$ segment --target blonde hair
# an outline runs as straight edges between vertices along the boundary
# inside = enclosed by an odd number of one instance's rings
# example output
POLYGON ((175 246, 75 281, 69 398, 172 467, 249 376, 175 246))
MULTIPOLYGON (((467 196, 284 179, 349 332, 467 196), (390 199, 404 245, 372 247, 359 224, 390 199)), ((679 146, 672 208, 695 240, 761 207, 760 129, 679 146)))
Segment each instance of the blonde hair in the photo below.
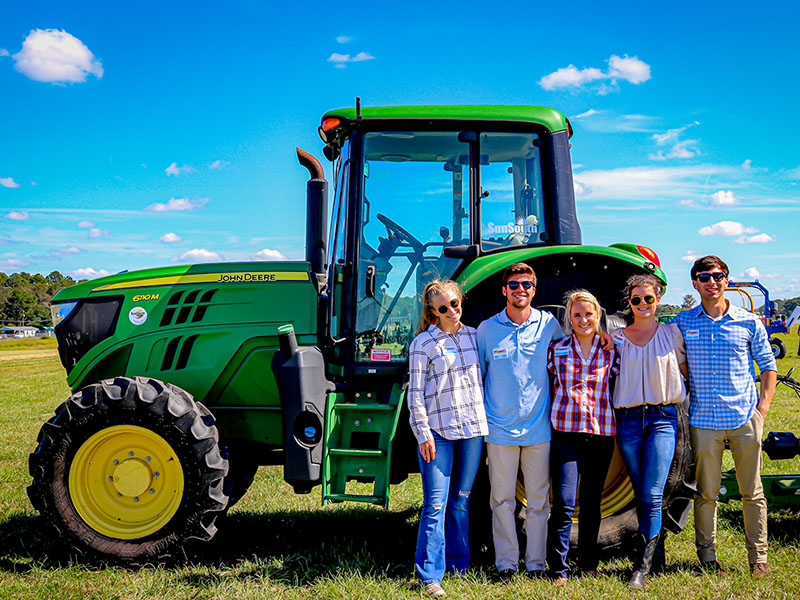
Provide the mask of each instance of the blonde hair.
POLYGON ((580 289, 569 292, 566 296, 566 314, 568 322, 571 326, 571 321, 570 319, 572 307, 575 302, 586 302, 592 305, 596 313, 597 320, 596 318, 595 334, 600 333, 600 320, 602 313, 602 309, 596 297, 585 289, 580 289))
POLYGON ((452 292, 461 302, 463 299, 463 294, 459 284, 451 280, 441 280, 437 279, 429 282, 424 289, 422 296, 422 309, 417 334, 421 333, 427 330, 430 325, 438 321, 439 317, 433 313, 433 302, 436 297, 447 292, 452 292))

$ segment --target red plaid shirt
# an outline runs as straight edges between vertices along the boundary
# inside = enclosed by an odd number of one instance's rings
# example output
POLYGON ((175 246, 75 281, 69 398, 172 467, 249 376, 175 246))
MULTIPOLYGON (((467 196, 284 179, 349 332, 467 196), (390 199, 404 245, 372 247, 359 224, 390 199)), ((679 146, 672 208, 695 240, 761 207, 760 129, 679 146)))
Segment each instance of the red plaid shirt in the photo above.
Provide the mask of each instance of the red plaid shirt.
POLYGON ((606 351, 601 348, 599 336, 595 336, 589 355, 585 360, 582 356, 577 338, 574 334, 549 345, 547 369, 555 378, 551 412, 551 422, 554 429, 565 432, 587 433, 606 436, 615 435, 616 430, 609 386, 610 375, 619 373, 618 356, 615 348, 606 351))

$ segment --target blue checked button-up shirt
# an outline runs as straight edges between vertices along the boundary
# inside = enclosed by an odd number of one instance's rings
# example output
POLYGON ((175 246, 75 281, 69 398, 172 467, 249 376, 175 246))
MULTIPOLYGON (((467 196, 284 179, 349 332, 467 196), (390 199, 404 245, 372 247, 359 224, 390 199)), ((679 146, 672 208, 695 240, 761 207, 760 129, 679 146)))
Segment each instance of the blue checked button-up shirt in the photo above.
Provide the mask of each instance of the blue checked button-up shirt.
POLYGON ((703 429, 725 430, 740 428, 750 419, 758 402, 758 391, 755 381, 754 360, 761 371, 777 370, 776 361, 769 346, 767 333, 759 317, 743 309, 729 304, 729 310, 716 321, 706 314, 701 305, 678 314, 676 322, 684 338, 689 369, 689 386, 690 392, 689 421, 691 426, 703 429))

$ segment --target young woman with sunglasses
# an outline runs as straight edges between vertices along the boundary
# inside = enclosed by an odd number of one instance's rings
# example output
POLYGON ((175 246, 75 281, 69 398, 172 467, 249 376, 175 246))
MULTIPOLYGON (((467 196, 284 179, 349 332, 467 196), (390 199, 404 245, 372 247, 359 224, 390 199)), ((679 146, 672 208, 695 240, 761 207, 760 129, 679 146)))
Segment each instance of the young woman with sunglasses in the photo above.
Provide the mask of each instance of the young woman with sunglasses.
POLYGON ((633 484, 636 497, 640 540, 633 572, 628 583, 631 588, 642 589, 654 564, 654 555, 658 552, 663 560, 663 539, 661 525, 663 492, 677 442, 678 420, 677 406, 687 397, 684 378, 688 376, 683 338, 676 325, 658 324, 654 318, 665 286, 653 275, 635 275, 627 280, 625 295, 633 315, 633 324, 615 333, 614 339, 620 356, 620 374, 615 387, 613 399, 617 428, 617 443, 633 484))
POLYGON ((456 282, 434 280, 424 290, 419 331, 409 349, 409 385, 407 396, 411 427, 419 444, 418 455, 423 487, 423 503, 415 559, 416 573, 429 596, 445 596, 441 583, 444 573, 465 571, 469 563, 468 514, 469 495, 479 466, 484 435, 488 434, 476 340, 476 330, 461 323, 463 295, 456 282))
POLYGON ((573 335, 551 344, 548 354, 548 369, 551 373, 553 390, 551 415, 552 433, 550 453, 551 487, 553 495, 548 531, 548 563, 555 585, 565 585, 570 570, 567 561, 576 496, 579 503, 578 566, 584 575, 596 575, 598 563, 597 542, 601 518, 600 503, 607 472, 613 455, 615 427, 610 388, 612 375, 616 372, 616 352, 614 346, 607 350, 601 346, 600 325, 601 308, 596 298, 584 289, 568 294, 566 308, 573 335))

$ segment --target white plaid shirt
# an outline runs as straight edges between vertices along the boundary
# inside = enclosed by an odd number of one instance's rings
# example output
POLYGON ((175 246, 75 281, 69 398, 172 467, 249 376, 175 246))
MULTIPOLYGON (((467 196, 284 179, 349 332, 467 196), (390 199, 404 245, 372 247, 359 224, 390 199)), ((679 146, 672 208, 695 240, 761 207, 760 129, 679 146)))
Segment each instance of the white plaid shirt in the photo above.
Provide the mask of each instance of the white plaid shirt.
POLYGON ((715 320, 706 314, 701 305, 679 313, 675 321, 684 337, 688 362, 690 395, 689 416, 690 425, 702 429, 726 430, 739 428, 749 421, 758 402, 758 392, 755 382, 754 359, 762 372, 766 370, 777 370, 776 361, 769 346, 767 333, 758 316, 743 309, 729 304, 729 310, 720 318, 715 320))
POLYGON ((409 353, 409 371, 410 379, 407 397, 411 427, 419 443, 432 440, 431 430, 448 440, 463 439, 487 435, 488 429, 484 405, 475 329, 464 325, 456 334, 448 334, 431 324, 428 330, 419 334, 411 343, 409 353))

